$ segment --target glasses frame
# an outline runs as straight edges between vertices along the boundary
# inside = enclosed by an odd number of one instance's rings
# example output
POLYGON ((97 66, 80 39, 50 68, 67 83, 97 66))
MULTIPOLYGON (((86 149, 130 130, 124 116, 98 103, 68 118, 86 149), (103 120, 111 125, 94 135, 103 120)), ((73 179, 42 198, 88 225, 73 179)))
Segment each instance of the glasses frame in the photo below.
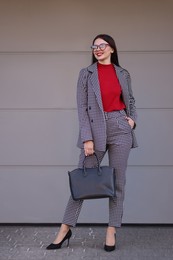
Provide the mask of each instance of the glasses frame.
POLYGON ((107 46, 111 46, 107 43, 102 43, 98 45, 95 44, 91 46, 91 48, 93 51, 97 51, 98 49, 98 48, 102 51, 104 51, 105 50, 107 46))

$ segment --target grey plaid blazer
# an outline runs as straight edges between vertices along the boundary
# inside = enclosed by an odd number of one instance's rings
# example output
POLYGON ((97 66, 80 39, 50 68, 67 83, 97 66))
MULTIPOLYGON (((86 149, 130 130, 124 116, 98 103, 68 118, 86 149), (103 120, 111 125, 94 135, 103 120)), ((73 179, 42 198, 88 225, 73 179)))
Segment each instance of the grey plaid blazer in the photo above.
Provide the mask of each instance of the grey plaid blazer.
MULTIPOLYGON (((78 148, 83 148, 83 143, 88 140, 93 140, 94 142, 95 150, 101 151, 105 151, 106 147, 106 125, 104 112, 102 102, 98 76, 97 63, 95 63, 84 69, 80 70, 77 86, 77 103, 79 122, 79 136, 77 144, 78 148)), ((118 66, 114 65, 120 84, 122 88, 122 95, 124 103, 125 103, 127 116, 131 117, 135 122, 136 127, 136 119, 137 117, 135 103, 131 87, 131 80, 128 71, 118 66)), ((132 148, 137 147, 137 143, 136 138, 134 133, 134 129, 132 129, 132 148)))

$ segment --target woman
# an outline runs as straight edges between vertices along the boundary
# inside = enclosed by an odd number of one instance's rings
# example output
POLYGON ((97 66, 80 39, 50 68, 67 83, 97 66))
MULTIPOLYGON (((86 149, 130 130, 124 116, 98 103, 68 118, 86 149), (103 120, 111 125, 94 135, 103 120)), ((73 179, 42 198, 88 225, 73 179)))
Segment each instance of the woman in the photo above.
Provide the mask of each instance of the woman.
MULTIPOLYGON (((119 65, 117 50, 113 38, 108 35, 101 34, 96 36, 91 47, 92 49, 92 65, 80 71, 77 87, 77 101, 79 121, 79 133, 78 146, 81 150, 78 167, 82 167, 85 156, 89 156, 86 161, 86 167, 95 167, 96 161, 95 156, 91 156, 95 152, 101 162, 106 152, 108 151, 109 165, 115 168, 116 176, 116 197, 109 199, 109 221, 106 234, 106 239, 104 248, 106 252, 115 250, 116 240, 116 229, 121 226, 123 211, 123 207, 125 183, 125 175, 130 149, 137 146, 133 129, 136 127, 136 111, 135 102, 132 91, 130 77, 129 73, 119 65)), ((72 234, 70 227, 75 227, 82 206, 83 200, 75 201, 70 197, 65 213, 61 227, 55 241, 46 248, 49 249, 60 249, 64 241, 69 240, 72 234)))

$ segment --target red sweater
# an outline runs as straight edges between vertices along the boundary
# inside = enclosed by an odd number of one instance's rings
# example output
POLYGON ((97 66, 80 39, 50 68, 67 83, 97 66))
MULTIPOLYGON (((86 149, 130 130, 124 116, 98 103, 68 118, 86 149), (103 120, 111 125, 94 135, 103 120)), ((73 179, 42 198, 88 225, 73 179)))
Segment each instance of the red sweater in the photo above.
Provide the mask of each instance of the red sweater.
POLYGON ((116 72, 113 64, 105 65, 98 63, 98 75, 100 86, 101 94, 102 98, 103 108, 105 112, 109 112, 117 110, 121 110, 125 108, 125 105, 122 100, 121 93, 122 92, 120 84, 116 74, 116 72))

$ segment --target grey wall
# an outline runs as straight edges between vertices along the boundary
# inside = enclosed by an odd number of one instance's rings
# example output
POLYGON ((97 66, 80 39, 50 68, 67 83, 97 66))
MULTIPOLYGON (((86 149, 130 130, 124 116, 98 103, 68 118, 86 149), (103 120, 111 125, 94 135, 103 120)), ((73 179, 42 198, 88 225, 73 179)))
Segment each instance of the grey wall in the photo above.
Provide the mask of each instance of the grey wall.
MULTIPOLYGON (((10 1, 0 0, 0 7, 0 223, 60 223, 70 192, 69 192, 67 171, 77 166, 79 151, 76 147, 76 141, 78 133, 78 126, 76 106, 76 82, 80 68, 84 67, 90 63, 90 45, 93 38, 98 33, 105 32, 112 35, 116 40, 121 65, 131 72, 134 93, 139 116, 138 126, 136 131, 140 148, 132 150, 127 171, 127 183, 124 218, 123 223, 173 223, 172 193, 173 171, 173 155, 172 151, 173 143, 172 133, 173 127, 173 89, 172 85, 173 51, 172 17, 173 5, 173 0, 119 1, 110 0, 104 1, 75 1, 17 0, 10 1)), ((79 219, 79 223, 106 223, 108 217, 107 206, 107 200, 86 201, 79 219)), ((108 162, 106 157, 104 163, 108 162)))

